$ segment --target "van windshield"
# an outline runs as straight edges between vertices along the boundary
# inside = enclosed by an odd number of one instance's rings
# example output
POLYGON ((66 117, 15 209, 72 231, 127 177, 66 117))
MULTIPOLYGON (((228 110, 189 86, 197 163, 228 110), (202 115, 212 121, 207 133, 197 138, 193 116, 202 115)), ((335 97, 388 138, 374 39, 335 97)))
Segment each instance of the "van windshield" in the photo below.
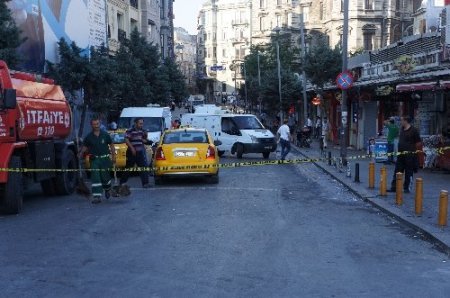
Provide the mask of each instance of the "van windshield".
POLYGON ((233 119, 239 130, 240 129, 264 129, 263 125, 259 122, 257 118, 253 116, 236 116, 238 117, 234 117, 233 119))
MULTIPOLYGON (((159 132, 163 131, 162 126, 162 118, 158 117, 142 117, 142 118, 144 122, 144 129, 148 131, 149 132, 159 132)), ((134 124, 134 117, 120 117, 118 123, 118 129, 127 129, 131 128, 134 124)))

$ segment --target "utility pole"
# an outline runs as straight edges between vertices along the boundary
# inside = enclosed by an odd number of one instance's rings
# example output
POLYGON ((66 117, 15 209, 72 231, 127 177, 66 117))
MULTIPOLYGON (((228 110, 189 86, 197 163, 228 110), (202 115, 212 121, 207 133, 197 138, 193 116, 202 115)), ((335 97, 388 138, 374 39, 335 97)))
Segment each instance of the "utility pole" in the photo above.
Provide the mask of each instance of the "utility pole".
POLYGON ((248 105, 247 90, 246 73, 246 69, 245 60, 243 64, 244 76, 244 82, 245 98, 245 112, 249 112, 247 110, 248 105))
POLYGON ((279 111, 280 115, 280 125, 284 124, 283 123, 283 117, 282 98, 281 79, 281 70, 280 53, 279 40, 279 36, 280 28, 276 27, 275 30, 277 34, 276 44, 277 58, 278 73, 279 101, 280 107, 279 111))
POLYGON ((300 21, 301 39, 302 59, 302 84, 303 104, 303 123, 306 123, 307 115, 308 114, 307 107, 307 103, 306 82, 306 74, 304 68, 305 65, 306 49, 305 41, 304 26, 303 6, 301 6, 300 21))
MULTIPOLYGON (((347 105, 347 91, 344 89, 342 89, 341 117, 341 131, 340 142, 341 146, 340 155, 343 160, 343 164, 346 165, 347 163, 347 133, 348 114, 347 105)), ((347 72, 347 63, 348 41, 349 5, 349 0, 343 0, 344 8, 343 38, 342 41, 342 72, 347 72)))
POLYGON ((257 53, 257 57, 258 75, 258 87, 259 85, 258 91, 258 95, 259 109, 259 113, 261 116, 262 108, 262 102, 260 93, 261 91, 261 81, 260 64, 260 60, 259 49, 257 53))

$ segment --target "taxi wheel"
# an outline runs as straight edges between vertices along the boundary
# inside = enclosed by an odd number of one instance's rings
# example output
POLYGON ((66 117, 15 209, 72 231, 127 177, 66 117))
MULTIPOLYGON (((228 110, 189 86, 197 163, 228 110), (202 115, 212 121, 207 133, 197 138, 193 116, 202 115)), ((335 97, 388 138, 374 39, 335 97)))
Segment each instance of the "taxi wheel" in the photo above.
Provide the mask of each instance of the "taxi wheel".
POLYGON ((163 177, 159 176, 156 176, 155 174, 154 179, 154 183, 155 185, 159 185, 163 184, 164 180, 163 181, 163 177))
POLYGON ((270 152, 263 152, 262 155, 263 153, 263 158, 266 159, 268 159, 270 155, 270 152))
POLYGON ((217 174, 213 175, 212 175, 208 177, 210 185, 211 184, 218 184, 219 182, 219 175, 217 174))
POLYGON ((244 152, 244 148, 242 144, 237 144, 236 147, 236 154, 238 159, 242 159, 243 153, 244 152))

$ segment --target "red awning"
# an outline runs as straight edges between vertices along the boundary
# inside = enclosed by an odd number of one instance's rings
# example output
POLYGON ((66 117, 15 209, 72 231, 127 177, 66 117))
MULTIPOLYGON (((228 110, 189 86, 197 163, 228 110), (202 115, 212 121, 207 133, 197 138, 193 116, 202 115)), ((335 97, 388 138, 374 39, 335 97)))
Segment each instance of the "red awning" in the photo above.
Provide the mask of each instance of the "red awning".
POLYGON ((436 82, 419 82, 415 83, 405 84, 400 84, 396 86, 396 91, 399 92, 409 92, 418 91, 433 90, 437 89, 438 85, 436 82))

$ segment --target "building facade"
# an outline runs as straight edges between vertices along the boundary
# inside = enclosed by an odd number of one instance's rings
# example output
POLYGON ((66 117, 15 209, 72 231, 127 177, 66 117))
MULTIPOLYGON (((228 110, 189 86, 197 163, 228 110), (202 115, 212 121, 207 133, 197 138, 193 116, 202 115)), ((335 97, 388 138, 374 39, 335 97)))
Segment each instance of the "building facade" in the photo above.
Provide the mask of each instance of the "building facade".
POLYGON ((131 32, 136 29, 150 42, 159 46, 162 58, 174 58, 173 23, 174 14, 173 13, 173 0, 107 0, 108 40, 109 48, 112 54, 117 51, 122 40, 129 37, 131 32))
POLYGON ((184 75, 186 84, 191 95, 192 94, 197 94, 196 89, 196 81, 195 77, 196 71, 196 47, 197 35, 190 35, 185 29, 178 27, 174 28, 174 33, 175 51, 176 61, 179 66, 182 73, 184 75))
MULTIPOLYGON (((343 0, 207 0, 203 5, 198 18, 198 63, 199 77, 206 82, 208 95, 217 99, 236 94, 240 86, 244 84, 244 76, 241 65, 245 55, 249 53, 250 46, 269 43, 278 28, 281 34, 289 36, 294 46, 300 47, 300 38, 301 16, 303 16, 306 36, 305 43, 307 49, 320 39, 324 38, 331 47, 339 46, 342 40, 343 32, 343 0)), ((350 0, 348 47, 350 52, 371 51, 386 46, 399 40, 403 37, 413 35, 415 30, 414 13, 427 6, 427 1, 417 0, 350 0)))

